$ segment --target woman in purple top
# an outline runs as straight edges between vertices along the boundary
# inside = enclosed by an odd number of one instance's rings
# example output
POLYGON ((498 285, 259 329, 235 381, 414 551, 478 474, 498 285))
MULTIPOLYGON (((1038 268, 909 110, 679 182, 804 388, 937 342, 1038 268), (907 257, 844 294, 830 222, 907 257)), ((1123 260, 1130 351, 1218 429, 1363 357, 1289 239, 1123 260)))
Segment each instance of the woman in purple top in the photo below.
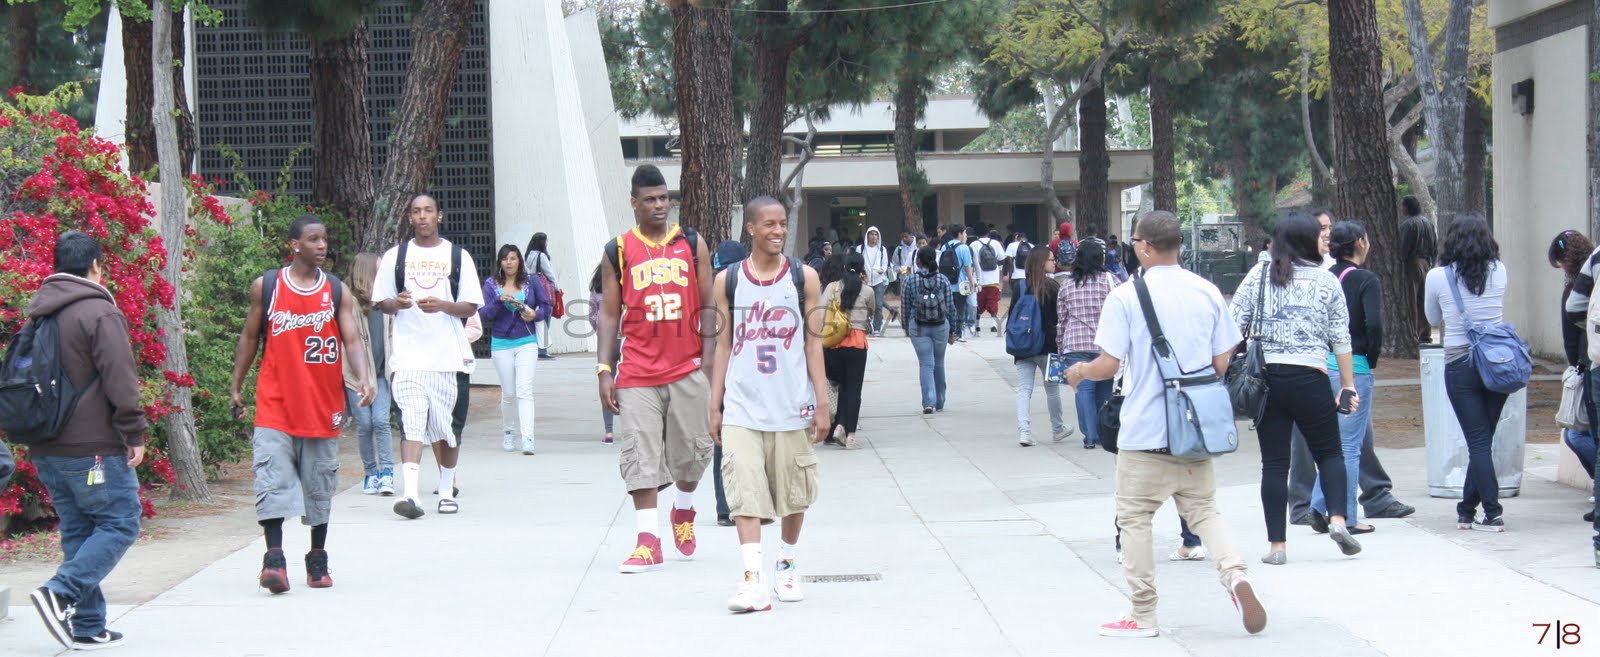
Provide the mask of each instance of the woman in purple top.
POLYGON ((535 454, 534 421, 534 376, 542 340, 538 330, 539 323, 551 315, 551 302, 540 285, 531 284, 519 247, 507 243, 499 249, 495 274, 484 281, 482 292, 487 303, 478 311, 491 336, 491 355, 502 387, 501 408, 503 419, 502 450, 509 452, 516 450, 516 437, 520 435, 523 455, 535 454))

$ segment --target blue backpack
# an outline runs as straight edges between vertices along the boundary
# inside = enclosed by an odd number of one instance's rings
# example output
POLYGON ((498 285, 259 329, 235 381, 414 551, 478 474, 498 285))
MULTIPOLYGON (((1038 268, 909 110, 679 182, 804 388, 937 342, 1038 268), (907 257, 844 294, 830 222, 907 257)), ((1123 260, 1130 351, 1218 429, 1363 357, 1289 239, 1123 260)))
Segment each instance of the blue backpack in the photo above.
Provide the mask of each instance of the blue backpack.
POLYGON ((1475 322, 1468 317, 1460 292, 1455 268, 1451 266, 1446 270, 1452 294, 1461 314, 1467 337, 1471 347, 1469 358, 1486 388, 1495 392, 1509 395, 1525 388, 1532 378, 1531 348, 1518 334, 1514 326, 1508 323, 1487 323, 1475 322))
POLYGON ((1017 358, 1026 358, 1039 355, 1044 352, 1045 340, 1042 311, 1036 296, 1029 292, 1026 280, 1020 282, 1018 295, 1012 306, 1006 329, 1006 351, 1017 358))

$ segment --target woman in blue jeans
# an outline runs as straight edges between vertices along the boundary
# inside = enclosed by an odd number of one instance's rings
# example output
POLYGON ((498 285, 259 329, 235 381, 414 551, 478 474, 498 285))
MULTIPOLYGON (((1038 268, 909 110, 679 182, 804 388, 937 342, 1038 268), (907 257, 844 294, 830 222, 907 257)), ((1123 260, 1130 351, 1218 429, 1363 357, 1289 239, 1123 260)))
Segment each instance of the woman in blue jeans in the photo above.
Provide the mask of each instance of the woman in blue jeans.
MULTIPOLYGON (((1036 355, 1024 357, 1013 356, 1019 384, 1016 399, 1016 413, 1020 446, 1027 447, 1035 445, 1031 429, 1031 400, 1036 379, 1047 377, 1048 357, 1057 352, 1058 298, 1060 283, 1050 276, 1054 269, 1054 255, 1043 250, 1038 250, 1031 253, 1023 265, 1026 276, 1021 292, 1037 299, 1041 321, 1039 328, 1044 332, 1043 349, 1036 355)), ((1045 380, 1045 392, 1054 442, 1061 442, 1072 435, 1072 430, 1064 423, 1060 398, 1060 383, 1045 380)), ((1020 307, 1015 299, 1012 306, 1013 314, 1020 307)))
MULTIPOLYGON (((1069 364, 1086 363, 1097 359, 1101 351, 1094 341, 1102 310, 1109 295, 1117 283, 1105 266, 1106 251, 1104 243, 1097 239, 1087 239, 1080 243, 1070 276, 1061 283, 1057 305, 1059 317, 1055 331, 1060 352, 1065 354, 1069 364)), ((1091 450, 1098 446, 1098 410, 1111 398, 1113 381, 1086 382, 1076 388, 1075 401, 1079 427, 1084 432, 1083 447, 1091 450)))
POLYGON ((1468 447, 1468 464, 1462 500, 1457 506, 1458 528, 1498 533, 1505 529, 1492 456, 1494 435, 1508 395, 1487 389, 1470 357, 1471 347, 1465 330, 1470 323, 1502 323, 1508 275, 1487 222, 1481 215, 1467 214, 1453 221, 1440 249, 1440 265, 1428 273, 1425 286, 1425 309, 1430 325, 1444 327, 1443 345, 1448 363, 1446 369, 1446 390, 1468 447), (1484 510, 1481 519, 1475 514, 1480 504, 1484 510), (1452 282, 1460 295, 1460 303, 1456 300, 1452 282))
MULTIPOLYGON (((1374 532, 1373 526, 1357 523, 1359 467, 1362 444, 1371 424, 1374 383, 1373 371, 1380 356, 1383 334, 1382 298, 1381 281, 1376 274, 1361 268, 1369 255, 1370 245, 1364 227, 1358 222, 1346 220, 1332 226, 1329 239, 1329 255, 1337 261, 1330 269, 1341 285, 1348 311, 1352 350, 1351 357, 1357 394, 1364 402, 1348 415, 1341 414, 1338 419, 1341 439, 1341 452, 1345 466, 1347 499, 1345 513, 1352 536, 1374 532)), ((1310 504, 1317 520, 1313 520, 1313 527, 1325 526, 1329 511, 1322 490, 1319 473, 1310 504)), ((1341 388, 1341 375, 1337 359, 1329 353, 1328 364, 1330 386, 1336 396, 1341 388)))
POLYGON ((351 359, 344 360, 344 380, 348 411, 356 420, 358 445, 364 472, 362 492, 369 495, 391 496, 395 493, 392 462, 393 448, 391 417, 391 394, 386 374, 386 340, 388 316, 371 305, 371 285, 375 279, 379 258, 375 253, 360 253, 353 260, 348 284, 352 295, 358 302, 357 317, 367 321, 359 322, 360 334, 372 368, 368 380, 376 382, 372 404, 364 407, 359 404, 360 395, 356 390, 357 378, 351 368, 351 359))
POLYGON ((951 319, 959 317, 956 313, 963 311, 953 306, 949 280, 938 272, 936 250, 930 246, 924 246, 917 251, 917 271, 902 280, 901 302, 902 318, 918 358, 923 410, 924 415, 943 409, 946 402, 946 386, 944 362, 946 347, 955 341, 951 319))

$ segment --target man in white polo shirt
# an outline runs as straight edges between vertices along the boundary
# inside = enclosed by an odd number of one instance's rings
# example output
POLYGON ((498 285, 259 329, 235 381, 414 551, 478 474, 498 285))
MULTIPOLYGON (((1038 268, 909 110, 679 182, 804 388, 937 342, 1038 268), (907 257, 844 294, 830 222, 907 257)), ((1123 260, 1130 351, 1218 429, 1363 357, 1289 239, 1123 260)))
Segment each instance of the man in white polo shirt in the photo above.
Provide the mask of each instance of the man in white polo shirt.
MULTIPOLYGON (((1132 613, 1100 627, 1102 637, 1156 637, 1157 596, 1151 538, 1152 516, 1168 498, 1174 498, 1180 514, 1211 549, 1224 587, 1230 592, 1248 633, 1259 633, 1266 625, 1266 613, 1247 577, 1247 567, 1215 502, 1215 479, 1211 460, 1185 460, 1169 454, 1162 381, 1152 350, 1152 341, 1134 285, 1116 287, 1107 299, 1095 338, 1103 353, 1095 361, 1074 365, 1067 371, 1069 384, 1110 379, 1126 361, 1117 471, 1116 496, 1117 522, 1123 538, 1123 568, 1131 589, 1132 613)), ((1155 211, 1140 217, 1132 242, 1143 268, 1156 316, 1184 372, 1198 372, 1208 365, 1222 373, 1241 338, 1218 288, 1178 264, 1182 240, 1179 222, 1171 212, 1155 211)))

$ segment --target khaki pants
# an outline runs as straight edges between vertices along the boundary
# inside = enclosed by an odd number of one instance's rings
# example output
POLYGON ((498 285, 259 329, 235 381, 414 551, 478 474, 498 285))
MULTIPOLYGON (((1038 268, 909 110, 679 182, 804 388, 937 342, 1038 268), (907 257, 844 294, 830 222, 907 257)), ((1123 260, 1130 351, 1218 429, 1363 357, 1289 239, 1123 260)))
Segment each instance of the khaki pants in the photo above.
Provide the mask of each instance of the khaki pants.
POLYGON ((628 491, 658 489, 674 482, 699 482, 711 460, 714 444, 710 436, 708 422, 709 387, 705 376, 699 369, 679 380, 662 386, 623 388, 616 390, 621 413, 616 420, 620 472, 628 491))
POLYGON ((722 433, 723 460, 722 474, 732 516, 757 518, 765 522, 805 512, 816 499, 818 490, 817 458, 813 450, 809 430, 766 432, 725 424, 722 433))
POLYGON ((1132 618, 1142 627, 1157 627, 1157 596, 1152 538, 1152 517, 1168 498, 1173 499, 1181 516, 1212 554, 1226 590, 1234 574, 1247 574, 1247 566, 1234 543, 1225 521, 1215 505, 1215 482, 1212 461, 1206 460, 1194 461, 1157 453, 1124 450, 1117 456, 1116 511, 1123 547, 1123 568, 1131 590, 1132 618))

